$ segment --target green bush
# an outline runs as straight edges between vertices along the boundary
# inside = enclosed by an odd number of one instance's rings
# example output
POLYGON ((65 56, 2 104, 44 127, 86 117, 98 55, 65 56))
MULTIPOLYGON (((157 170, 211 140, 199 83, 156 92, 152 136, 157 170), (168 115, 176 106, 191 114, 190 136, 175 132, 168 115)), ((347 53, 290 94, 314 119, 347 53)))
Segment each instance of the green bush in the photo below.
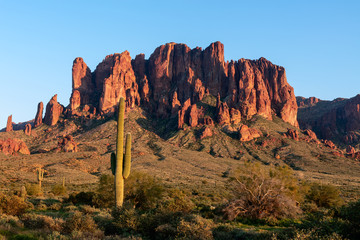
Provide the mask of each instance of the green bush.
POLYGON ((57 184, 53 186, 51 192, 56 196, 63 196, 67 194, 67 188, 64 186, 60 184, 57 184))
POLYGON ((83 213, 76 211, 78 212, 75 212, 65 220, 65 224, 64 222, 63 227, 64 232, 69 233, 71 233, 75 231, 94 233, 99 230, 95 222, 91 216, 87 214, 84 215, 83 213))
POLYGON ((107 208, 111 207, 115 205, 114 181, 114 176, 105 174, 101 176, 99 180, 99 185, 96 194, 93 199, 93 205, 97 207, 107 208))
POLYGON ((316 204, 319 207, 330 208, 334 207, 338 207, 343 204, 343 201, 340 196, 340 192, 339 189, 334 186, 329 184, 316 183, 312 183, 310 184, 310 188, 308 191, 306 195, 306 199, 308 202, 312 202, 316 204))
POLYGON ((166 195, 162 201, 159 207, 159 210, 163 212, 179 212, 188 213, 194 209, 195 205, 188 196, 188 195, 184 193, 184 192, 177 188, 174 188, 167 190, 166 195))
POLYGON ((60 231, 62 230, 62 226, 64 222, 62 219, 58 218, 53 218, 49 216, 44 215, 28 214, 24 214, 21 219, 24 224, 25 227, 32 229, 42 229, 42 231, 46 231, 50 232, 55 231, 60 231))
POLYGON ((30 196, 41 196, 43 194, 41 189, 39 185, 37 184, 26 184, 25 186, 27 194, 30 196))
POLYGON ((125 182, 125 201, 127 201, 134 205, 136 208, 145 209, 150 209, 156 207, 160 200, 163 196, 164 190, 163 184, 160 179, 157 178, 148 174, 134 171, 125 182))
POLYGON ((66 202, 70 202, 75 205, 78 204, 93 205, 93 200, 95 196, 95 193, 93 192, 82 192, 78 193, 71 193, 66 201, 66 202))
POLYGON ((15 195, 7 194, 0 193, 0 214, 14 215, 18 216, 23 214, 27 211, 26 210, 30 208, 30 204, 24 201, 24 199, 15 195))
POLYGON ((343 219, 342 230, 343 228, 342 233, 344 237, 351 239, 360 239, 360 200, 356 201, 358 202, 353 202, 341 208, 338 214, 338 216, 342 221, 343 219))

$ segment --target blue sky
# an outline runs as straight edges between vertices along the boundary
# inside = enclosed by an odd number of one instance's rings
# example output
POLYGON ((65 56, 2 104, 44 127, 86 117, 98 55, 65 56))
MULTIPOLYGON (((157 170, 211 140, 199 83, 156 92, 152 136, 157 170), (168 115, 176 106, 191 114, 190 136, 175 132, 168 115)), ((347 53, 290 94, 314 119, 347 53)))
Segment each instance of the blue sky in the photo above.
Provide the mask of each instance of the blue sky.
POLYGON ((67 107, 71 91, 71 69, 74 58, 82 56, 92 71, 106 55, 128 50, 133 58, 140 53, 145 53, 147 59, 155 48, 167 42, 185 43, 192 48, 198 46, 204 48, 214 41, 221 41, 225 46, 225 60, 244 58, 254 59, 265 57, 274 63, 286 67, 288 82, 295 88, 295 94, 307 97, 312 96, 330 100, 339 97, 352 97, 360 92, 360 25, 360 1, 186 1, 27 1, 8 1, 0 0, 0 81, 1 85, 0 104, 0 128, 5 127, 7 116, 13 113, 13 122, 21 122, 34 118, 38 102, 43 101, 45 105, 56 92, 59 102, 67 107))

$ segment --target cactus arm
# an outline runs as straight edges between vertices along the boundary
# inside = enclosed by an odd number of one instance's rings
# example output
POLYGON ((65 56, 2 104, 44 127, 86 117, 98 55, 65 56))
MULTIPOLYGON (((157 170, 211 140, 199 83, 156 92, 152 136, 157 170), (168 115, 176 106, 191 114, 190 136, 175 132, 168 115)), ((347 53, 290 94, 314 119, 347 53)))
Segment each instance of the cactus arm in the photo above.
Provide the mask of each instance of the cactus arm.
POLYGON ((126 136, 126 140, 125 151, 124 158, 123 175, 124 179, 128 178, 129 174, 130 176, 131 160, 131 135, 129 132, 126 136))
POLYGON ((116 155, 113 151, 111 154, 111 166, 112 174, 115 175, 116 165, 116 155))

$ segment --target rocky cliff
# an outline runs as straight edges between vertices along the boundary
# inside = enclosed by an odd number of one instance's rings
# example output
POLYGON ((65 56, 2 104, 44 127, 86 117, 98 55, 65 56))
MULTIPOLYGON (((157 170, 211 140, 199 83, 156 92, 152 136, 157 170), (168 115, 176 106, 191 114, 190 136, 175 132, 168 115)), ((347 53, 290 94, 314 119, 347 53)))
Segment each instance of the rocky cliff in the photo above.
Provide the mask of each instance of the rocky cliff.
POLYGON ((179 129, 185 123, 191 126, 202 124, 210 119, 203 110, 195 105, 207 95, 219 96, 220 100, 216 118, 222 125, 232 122, 239 122, 242 118, 249 119, 254 115, 260 115, 268 119, 272 119, 272 114, 297 127, 297 105, 293 89, 287 82, 284 68, 273 64, 264 58, 257 60, 241 59, 237 61, 224 62, 224 45, 218 41, 203 50, 199 47, 191 49, 185 44, 168 43, 157 48, 146 61, 144 54, 138 55, 132 60, 128 51, 118 54, 109 55, 91 72, 82 58, 76 58, 73 63, 72 83, 73 89, 68 109, 72 112, 79 108, 89 105, 93 106, 99 115, 114 111, 121 96, 126 98, 127 111, 137 105, 142 105, 147 112, 153 116, 160 118, 178 117, 179 129))
POLYGON ((339 98, 332 101, 317 101, 315 102, 310 99, 306 99, 301 102, 307 102, 311 104, 300 105, 298 117, 299 123, 301 128, 308 128, 313 130, 320 138, 333 140, 339 143, 352 144, 356 144, 360 139, 360 94, 350 99, 339 98))

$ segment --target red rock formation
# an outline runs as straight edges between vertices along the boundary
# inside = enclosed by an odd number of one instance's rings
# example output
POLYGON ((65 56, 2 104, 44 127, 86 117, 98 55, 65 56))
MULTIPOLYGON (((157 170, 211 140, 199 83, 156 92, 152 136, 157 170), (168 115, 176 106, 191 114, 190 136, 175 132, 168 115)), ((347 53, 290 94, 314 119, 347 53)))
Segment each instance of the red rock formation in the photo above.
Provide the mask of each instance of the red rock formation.
POLYGON ((348 145, 346 149, 346 153, 349 154, 355 154, 356 150, 355 152, 355 148, 350 145, 348 145))
POLYGON ((51 126, 55 125, 58 121, 61 114, 62 114, 63 108, 57 101, 57 94, 55 94, 49 102, 46 107, 46 111, 44 121, 47 125, 51 126))
POLYGON ((334 143, 330 140, 324 140, 324 144, 327 148, 328 147, 332 149, 336 149, 336 147, 334 143))
POLYGON ((288 129, 286 135, 296 141, 299 141, 299 134, 297 130, 292 129, 288 129))
POLYGON ((303 131, 305 132, 304 133, 310 137, 310 139, 317 141, 315 140, 317 140, 317 136, 316 135, 312 130, 307 129, 303 131))
POLYGON ((81 102, 81 96, 79 91, 78 90, 74 90, 72 93, 70 100, 70 109, 71 111, 75 111, 79 106, 80 108, 81 102))
POLYGON ((315 131, 318 137, 324 139, 330 139, 335 141, 339 141, 339 139, 343 139, 344 143, 348 144, 352 144, 357 142, 359 138, 360 120, 360 94, 350 99, 336 99, 332 101, 322 101, 321 104, 317 104, 310 107, 304 107, 299 110, 299 123, 302 128, 308 127, 315 131))
MULTIPOLYGON (((142 103, 150 114, 157 117, 166 118, 174 116, 179 113, 179 124, 187 117, 182 107, 189 98, 194 105, 203 99, 206 94, 210 94, 214 96, 220 95, 224 100, 218 107, 219 112, 218 119, 221 124, 240 121, 243 116, 246 120, 257 114, 271 120, 273 113, 292 125, 297 126, 296 116, 297 112, 297 107, 293 89, 287 82, 284 68, 274 65, 263 58, 255 61, 242 59, 228 63, 224 59, 224 45, 216 41, 204 50, 197 48, 191 49, 184 44, 168 43, 157 48, 146 61, 143 54, 137 55, 135 59, 131 61, 130 54, 126 51, 121 54, 108 55, 97 67, 90 78, 90 72, 81 58, 75 59, 73 69, 73 92, 79 91, 81 105, 87 104, 88 100, 83 102, 83 95, 90 96, 94 103, 99 103, 99 112, 113 111, 120 97, 126 97, 127 107, 131 108, 142 103), (95 85, 93 91, 87 91, 91 84, 95 85), (231 119, 229 111, 232 107, 233 119, 231 119), (93 84, 90 79, 94 79, 93 84)), ((78 94, 73 93, 72 108, 78 105, 78 94)))
POLYGON ((30 152, 25 143, 22 141, 18 139, 10 139, 10 138, 6 140, 0 140, 0 151, 4 153, 5 155, 9 155, 9 154, 13 155, 17 153, 25 154, 29 155, 30 153, 30 152))
POLYGON ((258 130, 251 128, 250 128, 246 125, 242 125, 240 128, 239 133, 240 141, 247 142, 245 141, 249 141, 255 138, 257 138, 261 136, 261 134, 258 130))
POLYGON ((296 97, 296 99, 298 107, 307 107, 312 106, 316 104, 320 101, 321 101, 321 100, 315 97, 306 98, 302 97, 296 97))
POLYGON ((82 58, 79 57, 74 60, 72 70, 72 87, 73 91, 72 95, 70 99, 70 102, 74 102, 75 105, 71 105, 71 110, 74 110, 81 105, 88 104, 92 102, 92 98, 95 87, 93 82, 92 79, 91 71, 82 58), (77 107, 77 103, 81 103, 78 105, 77 107), (77 91, 76 95, 74 92, 77 91), (75 99, 72 98, 74 97, 75 99))
POLYGON ((186 119, 185 119, 187 111, 190 107, 191 105, 191 101, 189 98, 187 101, 186 100, 184 104, 181 109, 181 110, 178 111, 178 129, 182 129, 186 119))
POLYGON ((12 116, 11 114, 10 116, 8 116, 6 128, 6 132, 8 132, 13 131, 12 116))
POLYGON ((189 123, 190 127, 196 127, 198 124, 198 112, 196 104, 193 104, 190 109, 189 116, 189 123))
POLYGON ((206 115, 203 119, 203 124, 206 125, 210 126, 214 126, 214 122, 211 117, 207 116, 206 115))
POLYGON ((72 152, 77 152, 77 143, 76 143, 71 135, 68 135, 58 141, 58 147, 57 151, 72 152))
POLYGON ((213 134, 212 130, 210 129, 211 128, 206 126, 202 131, 200 137, 200 139, 203 139, 207 137, 211 137, 213 134))
POLYGON ((230 122, 233 124, 239 124, 241 121, 241 112, 239 110, 232 108, 231 107, 230 114, 230 122))
POLYGON ((42 124, 43 106, 43 102, 40 102, 38 105, 37 112, 35 117, 34 126, 35 128, 41 125, 42 124))
POLYGON ((25 129, 24 131, 26 135, 30 136, 31 134, 31 124, 26 124, 25 129))
POLYGON ((138 91, 138 87, 133 69, 131 64, 131 60, 130 53, 127 51, 119 54, 108 55, 104 60, 104 61, 97 66, 95 72, 95 81, 97 90, 101 95, 99 102, 99 111, 102 112, 114 111, 119 101, 120 97, 124 97, 126 100, 126 104, 127 108, 133 108, 135 104, 140 105, 140 97, 138 91))
POLYGON ((220 97, 220 96, 218 93, 217 100, 216 112, 217 118, 217 122, 221 125, 230 123, 230 114, 228 104, 227 106, 226 102, 221 102, 220 97))

